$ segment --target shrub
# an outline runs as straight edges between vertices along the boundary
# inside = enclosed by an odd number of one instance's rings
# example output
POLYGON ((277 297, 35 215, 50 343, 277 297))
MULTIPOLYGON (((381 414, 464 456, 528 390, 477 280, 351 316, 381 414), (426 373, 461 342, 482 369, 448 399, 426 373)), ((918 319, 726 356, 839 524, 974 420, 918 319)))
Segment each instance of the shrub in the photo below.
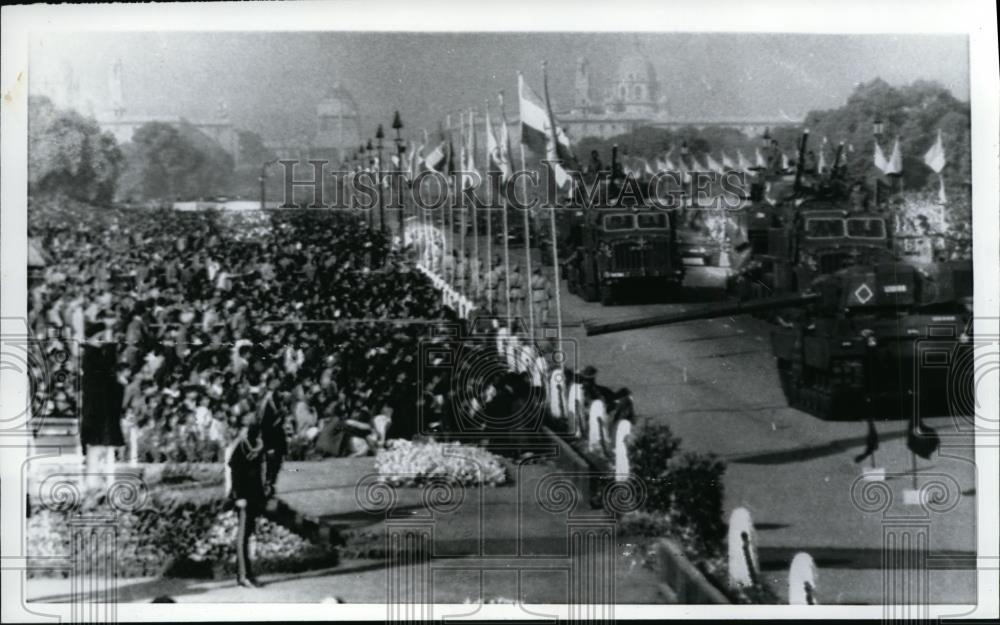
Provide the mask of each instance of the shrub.
POLYGON ((632 473, 644 482, 646 491, 645 509, 663 512, 669 510, 671 504, 672 488, 666 473, 668 462, 680 446, 680 439, 674 435, 668 425, 647 422, 636 431, 629 446, 628 456, 632 473))
POLYGON ((725 463, 712 454, 705 454, 686 452, 682 456, 673 458, 667 464, 667 478, 672 490, 672 500, 669 512, 671 520, 679 525, 695 530, 697 538, 710 553, 718 548, 726 531, 723 515, 723 500, 724 486, 722 480, 725 469, 725 463))
POLYGON ((506 471, 501 458, 479 447, 428 440, 417 442, 401 439, 389 440, 387 447, 376 454, 375 465, 381 479, 388 483, 399 486, 411 486, 434 480, 442 480, 468 485, 495 486, 506 482, 506 471))
POLYGON ((628 449, 632 473, 645 484, 646 497, 641 507, 645 511, 659 513, 669 520, 675 533, 685 533, 698 543, 698 548, 710 553, 717 551, 725 531, 722 508, 724 463, 713 455, 688 452, 678 456, 681 440, 664 424, 652 424, 647 422, 636 434, 628 449))

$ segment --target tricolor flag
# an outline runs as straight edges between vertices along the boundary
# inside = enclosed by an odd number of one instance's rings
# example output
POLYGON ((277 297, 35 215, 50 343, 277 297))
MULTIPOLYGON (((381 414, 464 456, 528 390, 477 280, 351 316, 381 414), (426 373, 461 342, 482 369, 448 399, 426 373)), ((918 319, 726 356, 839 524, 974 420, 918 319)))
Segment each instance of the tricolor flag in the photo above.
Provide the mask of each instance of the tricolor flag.
POLYGON ((546 160, 562 162, 554 165, 553 170, 557 185, 561 188, 573 182, 566 170, 565 165, 574 161, 569 140, 564 131, 557 123, 548 106, 524 81, 523 75, 518 72, 519 108, 521 120, 522 143, 530 148, 537 154, 545 154, 546 160))
POLYGON ((559 127, 555 120, 550 118, 546 105, 524 80, 523 75, 518 73, 519 97, 522 131, 522 143, 540 154, 544 153, 546 143, 550 140, 553 133, 551 127, 553 127, 557 142, 556 147, 556 157, 569 163, 574 160, 569 140, 563 129, 559 127))
POLYGON ((938 129, 937 138, 935 142, 925 154, 924 159, 925 164, 936 173, 940 174, 942 170, 947 163, 946 157, 943 145, 941 129, 938 129))
POLYGON ((874 159, 874 166, 884 173, 888 173, 887 171, 889 164, 877 140, 876 139, 874 150, 873 161, 874 159))
POLYGON ((897 138, 894 144, 893 150, 887 164, 886 174, 902 174, 902 159, 899 139, 897 138))
POLYGON ((509 134, 508 125, 505 114, 503 94, 498 95, 501 112, 501 121, 499 155, 501 165, 501 169, 504 173, 503 180, 507 181, 513 173, 513 164, 509 134))
POLYGON ((485 122, 487 145, 487 149, 490 161, 487 165, 488 170, 496 170, 502 172, 502 178, 505 180, 511 175, 511 169, 509 159, 505 159, 501 145, 494 133, 490 116, 488 103, 487 101, 485 116, 485 122))
POLYGON ((441 141, 428 155, 424 160, 424 165, 430 170, 434 170, 440 172, 444 172, 447 164, 447 149, 443 131, 439 127, 439 133, 441 137, 441 141))
POLYGON ((411 179, 421 172, 421 169, 424 163, 423 151, 428 141, 427 138, 427 133, 425 129, 424 134, 424 141, 411 152, 409 171, 410 171, 411 179))

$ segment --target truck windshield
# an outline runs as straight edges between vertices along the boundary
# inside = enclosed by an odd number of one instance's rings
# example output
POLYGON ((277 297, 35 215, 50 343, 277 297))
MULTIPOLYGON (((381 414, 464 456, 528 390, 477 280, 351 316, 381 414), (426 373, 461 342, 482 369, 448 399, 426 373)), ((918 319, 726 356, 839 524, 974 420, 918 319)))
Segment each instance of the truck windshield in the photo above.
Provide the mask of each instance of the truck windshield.
POLYGON ((848 236, 854 238, 877 239, 884 239, 886 236, 884 220, 876 218, 847 218, 847 232, 848 236))
POLYGON ((641 213, 636 216, 639 229, 664 229, 668 228, 667 215, 662 213, 641 213))
POLYGON ((806 236, 811 239, 816 239, 837 238, 844 237, 844 220, 837 218, 811 218, 806 220, 805 229, 806 236))
POLYGON ((628 214, 617 214, 615 215, 608 215, 604 217, 604 229, 607 231, 618 231, 635 229, 634 215, 628 214))

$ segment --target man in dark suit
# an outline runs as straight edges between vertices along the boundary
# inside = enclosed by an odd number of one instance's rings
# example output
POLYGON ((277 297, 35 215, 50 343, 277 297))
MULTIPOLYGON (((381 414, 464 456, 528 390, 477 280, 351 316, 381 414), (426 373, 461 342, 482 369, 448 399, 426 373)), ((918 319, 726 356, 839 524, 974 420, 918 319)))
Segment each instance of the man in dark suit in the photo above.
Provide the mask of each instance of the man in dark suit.
POLYGON ((264 478, 264 446, 262 441, 260 424, 255 415, 250 414, 246 419, 246 424, 236 442, 228 462, 231 473, 231 489, 230 496, 235 500, 238 516, 237 553, 237 583, 241 586, 251 588, 261 587, 253 574, 249 551, 249 541, 254 530, 257 517, 263 512, 266 500, 264 478))
POLYGON ((267 390, 259 406, 257 414, 264 448, 266 468, 265 475, 265 492, 268 497, 273 495, 276 481, 288 449, 287 435, 285 431, 285 412, 286 404, 282 395, 283 388, 287 386, 282 383, 277 374, 267 380, 267 390))

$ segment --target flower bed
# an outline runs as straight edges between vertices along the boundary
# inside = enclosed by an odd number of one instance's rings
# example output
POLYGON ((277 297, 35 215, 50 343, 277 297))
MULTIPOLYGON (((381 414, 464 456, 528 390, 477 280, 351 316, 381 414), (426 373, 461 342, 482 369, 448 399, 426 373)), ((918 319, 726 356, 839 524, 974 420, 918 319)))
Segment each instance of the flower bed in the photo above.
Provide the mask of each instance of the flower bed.
MULTIPOLYGON (((195 466, 166 466, 156 472, 144 503, 133 511, 115 513, 116 537, 114 544, 116 567, 121 577, 171 576, 182 577, 204 577, 234 574, 236 517, 212 467, 195 466), (197 477, 208 479, 209 485, 187 479, 197 477)), ((337 552, 329 547, 316 545, 267 519, 258 519, 254 565, 256 572, 293 572, 336 565, 337 552)), ((51 509, 32 499, 32 510, 27 522, 27 554, 29 558, 65 557, 71 553, 71 520, 77 516, 106 515, 112 512, 100 492, 87 492, 75 506, 65 509, 51 509)), ((47 576, 53 572, 29 569, 29 576, 47 576)))
POLYGON ((379 451, 375 457, 375 465, 382 481, 397 486, 415 486, 429 481, 442 480, 463 485, 484 486, 497 486, 507 482, 507 471, 500 457, 476 446, 462 445, 456 442, 446 443, 429 440, 415 442, 402 439, 389 440, 387 448, 379 451))

